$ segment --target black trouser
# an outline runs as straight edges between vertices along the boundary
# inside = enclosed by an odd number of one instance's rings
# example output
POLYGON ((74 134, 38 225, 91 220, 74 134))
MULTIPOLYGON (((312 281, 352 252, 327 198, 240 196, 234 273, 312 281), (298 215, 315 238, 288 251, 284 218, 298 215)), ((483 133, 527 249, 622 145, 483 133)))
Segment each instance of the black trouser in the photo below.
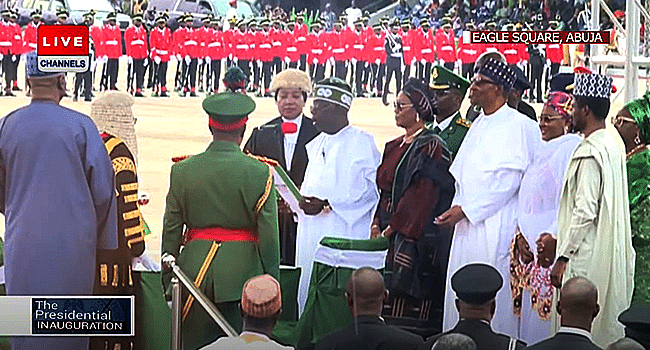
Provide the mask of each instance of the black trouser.
POLYGON ((10 89, 11 87, 11 82, 15 79, 14 76, 15 72, 13 70, 13 63, 11 59, 12 55, 12 54, 7 53, 9 54, 5 54, 2 60, 2 70, 5 76, 5 80, 6 84, 5 89, 10 89))
POLYGON ((346 67, 346 62, 341 60, 336 60, 335 63, 334 75, 338 78, 344 80, 346 75, 347 70, 346 67))
POLYGON ((475 63, 473 62, 471 63, 463 63, 461 67, 462 75, 462 77, 467 79, 470 80, 471 80, 474 74, 474 69, 475 63))
POLYGON ((356 62, 355 73, 355 80, 356 94, 358 95, 362 94, 363 73, 365 69, 365 62, 359 60, 356 62))
POLYGON ((145 73, 146 73, 148 69, 147 88, 150 89, 154 86, 153 85, 154 77, 156 74, 154 63, 152 59, 147 57, 148 63, 147 67, 146 65, 145 73))
POLYGON ((554 75, 555 75, 559 72, 560 64, 561 63, 551 63, 550 70, 550 74, 547 80, 546 87, 547 91, 550 87, 550 81, 554 75))
POLYGON ((448 69, 453 72, 455 64, 454 62, 445 62, 444 65, 444 67, 448 69))
POLYGON ((272 79, 272 76, 273 62, 269 61, 267 62, 263 62, 262 75, 263 75, 264 83, 264 91, 265 91, 270 88, 270 84, 272 79))
POLYGON ((136 90, 141 90, 143 87, 145 68, 144 63, 145 59, 134 59, 133 61, 133 65, 135 80, 136 90))
POLYGON ((248 81, 249 79, 250 81, 250 74, 251 76, 250 67, 250 60, 239 59, 237 63, 238 67, 242 70, 248 81))
POLYGON ((263 64, 262 62, 262 67, 260 67, 260 62, 262 61, 255 60, 253 62, 252 60, 253 80, 253 86, 258 87, 260 86, 261 76, 263 73, 263 64))
MULTIPOLYGON (((405 84, 408 79, 409 79, 410 75, 410 68, 411 68, 410 64, 406 64, 404 70, 402 77, 402 84, 405 84)), ((399 90, 395 93, 397 94, 399 91, 399 90)))
POLYGON ((365 61, 363 61, 363 72, 362 83, 365 88, 368 83, 370 78, 371 72, 371 66, 369 62, 365 61))
POLYGON ((299 62, 290 62, 288 66, 290 67, 288 68, 292 68, 294 69, 298 68, 299 62))
POLYGON ((210 66, 210 78, 207 80, 212 82, 212 88, 214 92, 218 91, 220 82, 220 76, 222 59, 217 59, 219 60, 212 60, 210 66))
POLYGON ((88 70, 83 73, 76 73, 75 78, 75 82, 74 95, 76 98, 79 94, 82 84, 84 89, 83 93, 85 99, 90 99, 92 91, 92 70, 88 70))
POLYGON ((383 90, 385 95, 388 91, 391 79, 393 74, 395 74, 396 80, 396 95, 401 91, 402 81, 401 58, 393 57, 387 57, 386 66, 386 80, 383 90))
POLYGON ((420 62, 418 62, 417 67, 417 75, 418 79, 425 81, 427 83, 430 81, 431 69, 432 66, 430 62, 425 62, 427 63, 423 64, 420 62))
POLYGON ((544 66, 542 62, 537 62, 537 60, 533 60, 531 63, 531 83, 534 89, 536 89, 536 96, 533 95, 532 90, 530 97, 532 102, 535 97, 538 101, 542 99, 542 80, 543 70, 544 66))
POLYGON ((314 82, 317 82, 323 80, 325 76, 325 67, 324 63, 320 63, 315 65, 314 82))
POLYGON ((14 61, 12 61, 13 67, 12 66, 13 72, 13 81, 17 81, 17 73, 21 55, 20 54, 16 54, 16 60, 14 61))
POLYGON ((117 90, 117 89, 116 85, 117 81, 119 66, 119 60, 116 58, 109 58, 107 64, 108 89, 111 90, 117 90))
POLYGON ((384 90, 384 85, 383 85, 385 74, 386 76, 386 64, 381 62, 378 66, 378 71, 376 75, 377 81, 376 85, 378 92, 378 93, 382 93, 384 90))
POLYGON ((273 58, 274 74, 278 75, 282 70, 282 61, 280 57, 275 57, 273 58))
POLYGON ((162 61, 158 64, 157 73, 157 77, 156 75, 157 82, 160 86, 162 92, 162 87, 166 87, 166 78, 167 72, 168 62, 164 62, 162 61))
POLYGON ((191 58, 191 60, 189 66, 189 87, 192 89, 196 87, 197 72, 198 60, 197 58, 191 58))
POLYGON ((306 71, 307 67, 307 54, 301 54, 300 57, 300 65, 299 69, 303 71, 306 71))

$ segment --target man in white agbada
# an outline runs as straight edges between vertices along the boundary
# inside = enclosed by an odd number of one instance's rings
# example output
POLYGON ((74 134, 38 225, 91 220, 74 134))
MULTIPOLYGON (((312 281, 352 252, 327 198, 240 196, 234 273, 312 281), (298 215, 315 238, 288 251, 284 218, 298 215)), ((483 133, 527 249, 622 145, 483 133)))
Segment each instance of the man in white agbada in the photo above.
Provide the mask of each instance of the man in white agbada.
MULTIPOLYGON (((509 246, 516 227, 517 199, 521 180, 525 171, 532 162, 535 150, 541 143, 541 135, 536 123, 506 104, 507 95, 517 76, 504 62, 488 58, 473 78, 469 96, 472 104, 482 106, 483 113, 475 120, 459 150, 450 170, 456 181, 456 192, 451 208, 436 219, 437 225, 455 225, 447 273, 447 285, 443 323, 443 332, 453 328, 458 319, 454 303, 455 297, 450 285, 450 279, 458 269, 468 263, 480 262, 492 265, 500 272, 504 280, 509 280, 509 246)), ((517 319, 512 310, 510 288, 505 288, 497 293, 495 314, 491 324, 494 331, 516 337, 517 319)))
MULTIPOLYGON (((574 152, 565 173, 558 220, 557 260, 551 272, 551 282, 559 289, 563 281, 579 276, 587 278, 597 286, 601 309, 593 324, 591 332, 595 343, 602 347, 624 336, 624 326, 617 321, 617 316, 628 307, 632 299, 635 253, 632 247, 624 144, 615 130, 607 129, 605 121, 610 107, 611 78, 596 74, 576 74, 574 88, 573 127, 585 136, 574 152)), ((559 327, 559 316, 554 328, 559 327)))
POLYGON ((316 250, 321 239, 326 236, 354 239, 370 239, 370 227, 379 198, 376 182, 376 171, 380 162, 380 156, 372 135, 350 125, 347 116, 353 97, 350 86, 345 82, 337 78, 329 78, 316 83, 315 96, 311 111, 315 127, 323 132, 306 145, 309 160, 301 190, 304 200, 299 204, 304 213, 299 213, 296 249, 296 265, 302 269, 298 293, 299 313, 302 313, 306 300, 316 250))

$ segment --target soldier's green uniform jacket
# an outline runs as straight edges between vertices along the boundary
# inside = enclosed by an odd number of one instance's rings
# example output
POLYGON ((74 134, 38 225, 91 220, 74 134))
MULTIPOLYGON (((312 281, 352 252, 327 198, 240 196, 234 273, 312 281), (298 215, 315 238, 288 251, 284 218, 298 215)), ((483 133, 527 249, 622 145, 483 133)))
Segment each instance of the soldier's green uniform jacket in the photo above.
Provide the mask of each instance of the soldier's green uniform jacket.
POLYGON ((210 292, 208 296, 217 303, 240 300, 243 285, 249 278, 266 273, 279 280, 279 239, 277 219, 277 206, 271 166, 244 154, 235 143, 216 141, 210 144, 205 152, 191 157, 173 165, 171 171, 169 192, 166 199, 162 239, 162 254, 168 253, 176 257, 176 262, 191 279, 195 279, 212 244, 206 240, 194 240, 184 245, 184 229, 215 227, 231 229, 253 229, 257 231, 258 242, 222 242, 201 284, 201 289, 210 292))
POLYGON ((452 120, 448 126, 443 130, 438 129, 432 125, 427 125, 445 141, 453 159, 457 153, 471 125, 471 122, 463 118, 459 110, 454 115, 450 117, 452 120))

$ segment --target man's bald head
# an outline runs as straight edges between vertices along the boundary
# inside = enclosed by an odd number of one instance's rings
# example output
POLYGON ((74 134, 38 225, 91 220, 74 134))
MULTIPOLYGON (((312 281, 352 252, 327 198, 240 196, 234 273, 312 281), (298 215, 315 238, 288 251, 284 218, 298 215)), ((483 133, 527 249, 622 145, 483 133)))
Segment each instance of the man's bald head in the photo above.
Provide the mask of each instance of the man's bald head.
POLYGON ((563 286, 561 290, 557 308, 558 313, 561 314, 561 322, 563 326, 571 326, 590 330, 592 321, 597 315, 600 309, 598 302, 598 291, 596 286, 588 279, 583 277, 575 277, 568 280, 563 286))
POLYGON ((358 316, 369 315, 380 316, 381 314, 383 303, 386 298, 388 293, 385 287, 382 275, 374 269, 368 267, 364 267, 358 269, 352 273, 347 283, 346 290, 346 298, 348 302, 348 306, 353 316, 358 316))

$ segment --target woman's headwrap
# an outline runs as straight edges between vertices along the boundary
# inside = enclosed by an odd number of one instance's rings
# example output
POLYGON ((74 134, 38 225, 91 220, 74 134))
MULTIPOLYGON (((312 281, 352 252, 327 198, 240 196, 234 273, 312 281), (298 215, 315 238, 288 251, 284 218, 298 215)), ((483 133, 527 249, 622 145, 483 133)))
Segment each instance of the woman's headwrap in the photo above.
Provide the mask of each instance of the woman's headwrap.
POLYGON ((647 91, 642 97, 632 101, 625 106, 628 110, 634 119, 640 132, 640 136, 645 144, 646 143, 650 142, 650 91, 647 91))
POLYGON ((551 108, 561 115, 565 120, 571 120, 572 116, 572 103, 573 99, 571 95, 561 91, 554 91, 550 93, 547 101, 544 106, 551 108))
POLYGON ((422 81, 416 78, 409 78, 402 90, 409 99, 410 100, 421 119, 425 121, 429 121, 433 120, 432 100, 429 86, 422 81))

